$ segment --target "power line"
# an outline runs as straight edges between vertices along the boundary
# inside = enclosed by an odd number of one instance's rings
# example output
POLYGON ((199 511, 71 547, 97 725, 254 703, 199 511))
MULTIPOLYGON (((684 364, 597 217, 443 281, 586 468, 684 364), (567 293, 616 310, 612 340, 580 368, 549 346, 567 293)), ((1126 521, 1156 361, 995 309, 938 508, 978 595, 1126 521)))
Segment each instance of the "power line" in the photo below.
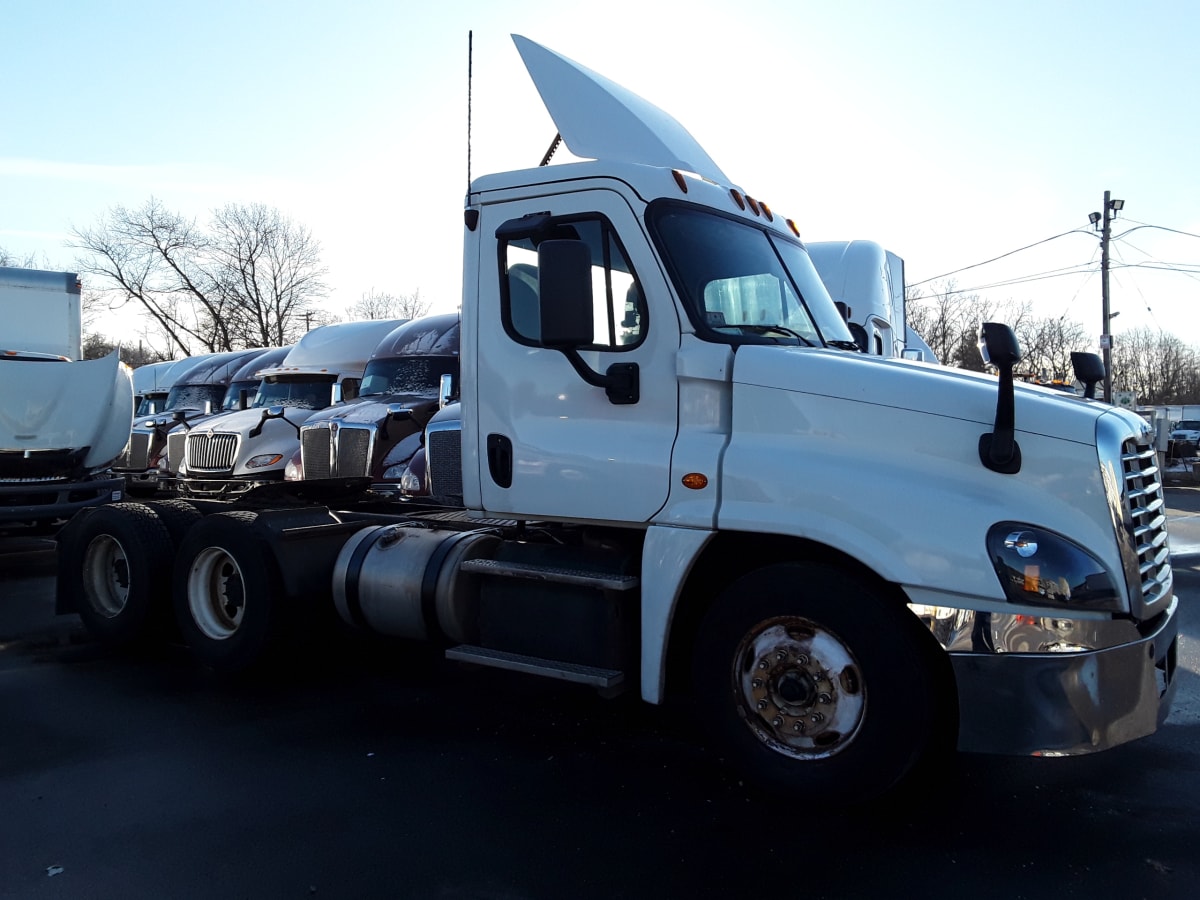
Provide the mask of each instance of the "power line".
POLYGON ((944 278, 975 268, 983 266, 1015 254, 1049 242, 1073 233, 1080 233, 1089 234, 1088 230, 1076 228, 1035 242, 1031 244, 1012 250, 990 259, 958 269, 911 284, 910 287, 914 287, 944 278))

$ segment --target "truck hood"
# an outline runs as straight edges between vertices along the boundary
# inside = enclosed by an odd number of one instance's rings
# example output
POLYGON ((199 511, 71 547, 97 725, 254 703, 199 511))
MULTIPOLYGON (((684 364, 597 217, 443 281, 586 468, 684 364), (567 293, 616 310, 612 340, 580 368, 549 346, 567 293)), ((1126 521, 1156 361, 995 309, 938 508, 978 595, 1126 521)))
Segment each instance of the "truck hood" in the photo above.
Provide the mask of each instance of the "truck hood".
POLYGON ((120 363, 117 350, 102 359, 71 362, 0 361, 0 450, 89 449, 83 464, 90 469, 102 468, 118 456, 129 439, 133 412, 132 385, 129 370, 120 363))
POLYGON ((190 434, 236 434, 240 437, 238 453, 233 470, 234 475, 263 474, 277 470, 282 470, 300 446, 297 428, 317 411, 304 408, 285 408, 285 419, 269 419, 262 424, 261 431, 252 438, 248 435, 260 425, 264 408, 252 408, 245 410, 237 410, 214 415, 191 429, 190 434), (249 472, 245 468, 245 462, 253 457, 279 453, 283 459, 276 465, 261 467, 249 472))
POLYGON ((316 412, 308 419, 306 424, 334 421, 358 424, 369 424, 376 425, 388 416, 388 407, 394 403, 413 409, 418 421, 424 422, 436 411, 438 400, 429 397, 405 394, 388 394, 362 397, 316 412))
MULTIPOLYGON (((732 379, 734 383, 786 390, 976 422, 983 433, 994 425, 999 380, 994 376, 931 364, 824 349, 747 345, 737 350, 732 379)), ((1059 391, 1019 384, 1015 385, 1016 431, 1089 444, 1096 440, 1096 420, 1105 413, 1131 417, 1140 432, 1146 424, 1136 415, 1059 391)))

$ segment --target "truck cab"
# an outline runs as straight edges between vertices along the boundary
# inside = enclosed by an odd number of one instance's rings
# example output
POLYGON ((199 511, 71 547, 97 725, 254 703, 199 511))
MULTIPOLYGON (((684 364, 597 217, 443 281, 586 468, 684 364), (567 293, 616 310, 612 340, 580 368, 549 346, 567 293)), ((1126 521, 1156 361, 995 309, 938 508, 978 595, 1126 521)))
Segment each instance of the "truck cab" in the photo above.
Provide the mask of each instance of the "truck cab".
POLYGON ((387 335, 375 350, 365 368, 358 397, 313 414, 301 428, 301 460, 289 476, 309 480, 352 477, 372 479, 374 491, 395 496, 414 456, 421 447, 423 429, 439 408, 441 383, 445 376, 457 383, 459 375, 459 315, 449 314, 420 318, 403 324, 387 335))
POLYGON ((228 385, 234 373, 249 361, 262 355, 263 348, 246 350, 207 354, 197 359, 190 359, 187 366, 175 377, 160 408, 155 411, 135 418, 126 452, 114 466, 114 472, 125 477, 127 493, 137 496, 151 496, 159 490, 159 466, 166 454, 169 431, 188 422, 187 427, 221 409, 228 385))
POLYGON ((937 363, 936 356, 917 332, 908 326, 906 315, 906 287, 903 259, 872 240, 806 242, 806 248, 832 298, 845 312, 848 323, 864 351, 877 356, 907 358, 937 363))

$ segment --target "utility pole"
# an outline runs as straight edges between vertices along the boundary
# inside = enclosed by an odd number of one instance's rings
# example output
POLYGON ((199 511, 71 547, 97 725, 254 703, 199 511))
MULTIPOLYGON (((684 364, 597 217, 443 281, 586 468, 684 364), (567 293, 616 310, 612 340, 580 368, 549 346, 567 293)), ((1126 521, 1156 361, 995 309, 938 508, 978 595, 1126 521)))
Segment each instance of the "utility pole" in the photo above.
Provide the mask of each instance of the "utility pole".
POLYGON ((1104 191, 1103 214, 1092 212, 1089 217, 1090 222, 1101 231, 1101 247, 1102 327, 1100 341, 1105 372, 1104 383, 1104 399, 1106 403, 1112 403, 1112 337, 1110 331, 1110 322, 1114 315, 1110 311, 1109 266, 1109 247, 1111 235, 1111 223, 1116 213, 1123 209, 1124 201, 1111 198, 1111 191, 1104 191))

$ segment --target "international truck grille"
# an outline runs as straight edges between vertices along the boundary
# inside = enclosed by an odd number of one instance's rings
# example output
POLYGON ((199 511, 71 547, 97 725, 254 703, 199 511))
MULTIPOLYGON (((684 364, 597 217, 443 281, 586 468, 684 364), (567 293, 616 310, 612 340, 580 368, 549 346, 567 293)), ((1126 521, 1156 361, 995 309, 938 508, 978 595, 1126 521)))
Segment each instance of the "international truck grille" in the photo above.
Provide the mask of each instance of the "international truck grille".
POLYGON ((1122 447, 1122 465, 1124 477, 1124 495, 1125 513, 1132 542, 1129 554, 1136 557, 1136 564, 1127 564, 1127 579, 1139 581, 1144 605, 1153 607, 1164 598, 1172 583, 1166 527, 1165 503, 1156 453, 1152 445, 1131 439, 1125 441, 1122 447))
POLYGON ((302 428, 301 433, 302 464, 305 480, 345 477, 369 477, 374 439, 375 426, 349 425, 341 423, 324 422, 302 428))
POLYGON ((178 475, 180 465, 184 457, 184 451, 187 435, 187 431, 181 431, 177 433, 173 432, 168 434, 167 443, 167 457, 170 470, 174 475, 178 475))
POLYGON ((191 433, 186 436, 185 445, 185 458, 189 472, 212 473, 232 472, 239 438, 236 434, 217 433, 213 434, 201 434, 191 433))

